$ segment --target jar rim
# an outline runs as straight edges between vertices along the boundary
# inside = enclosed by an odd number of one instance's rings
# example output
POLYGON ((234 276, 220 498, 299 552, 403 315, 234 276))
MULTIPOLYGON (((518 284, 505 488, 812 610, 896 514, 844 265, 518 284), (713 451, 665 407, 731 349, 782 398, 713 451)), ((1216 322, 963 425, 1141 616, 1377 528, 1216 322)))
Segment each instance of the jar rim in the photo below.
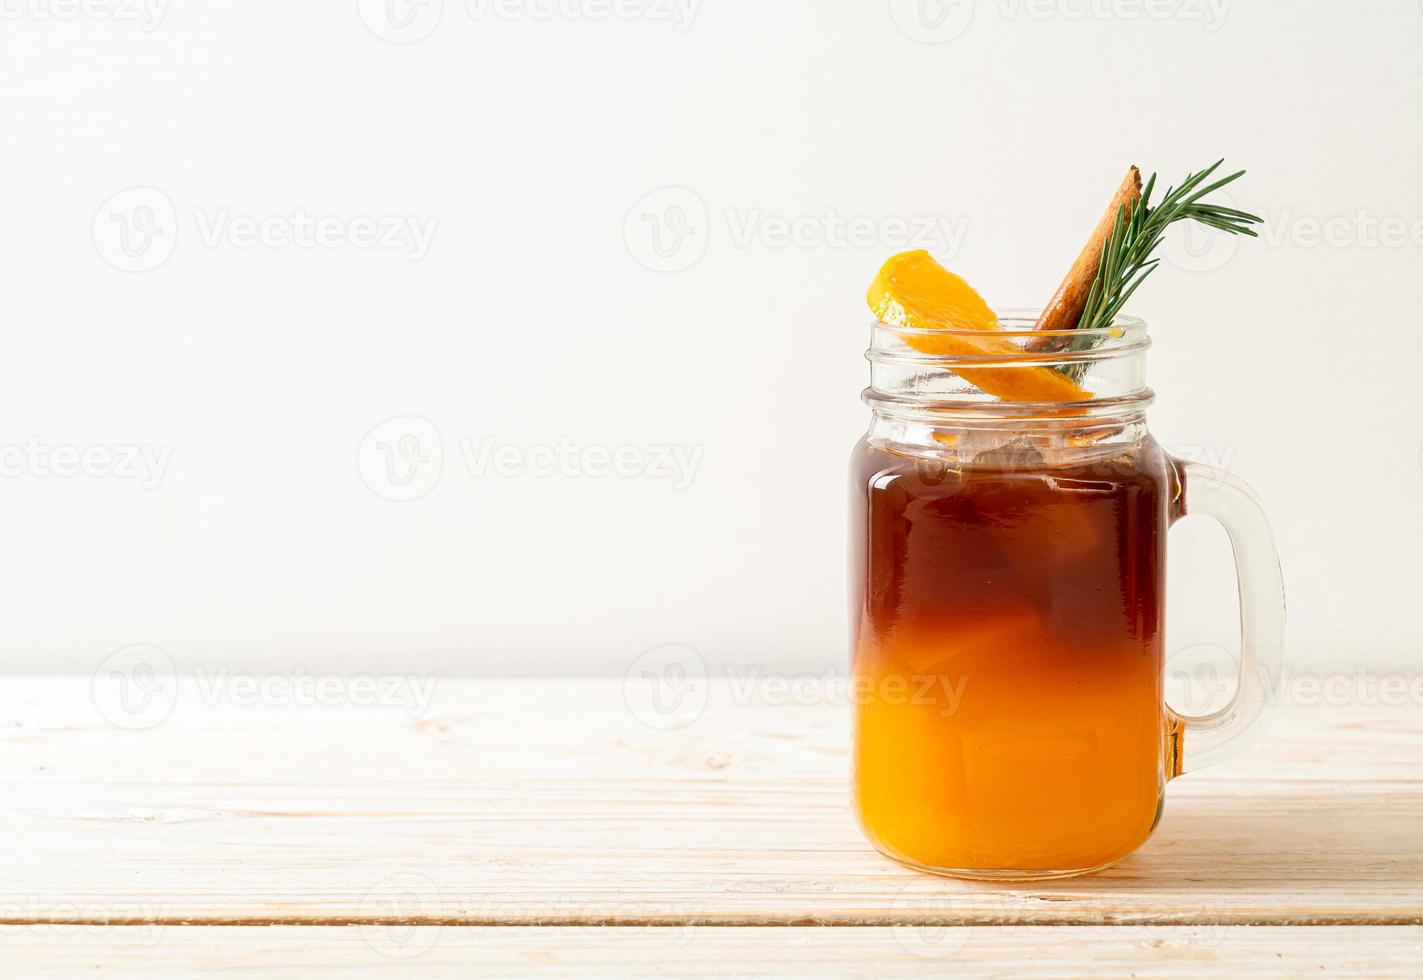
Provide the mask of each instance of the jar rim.
MULTIPOLYGON (((1074 328, 1047 330, 1034 329, 1043 309, 1033 307, 1006 308, 997 315, 1000 329, 989 334, 1000 334, 1012 339, 1024 339, 1066 337, 1086 337, 1099 338, 1102 343, 1113 340, 1135 342, 1147 339, 1148 325, 1144 319, 1119 313, 1108 327, 1082 329, 1074 328)), ((929 328, 902 326, 881 321, 874 321, 876 332, 882 328, 897 335, 922 336, 926 335, 947 336, 960 336, 982 338, 989 332, 979 329, 929 328)), ((1083 354, 1100 349, 1099 345, 1072 354, 1083 354)), ((953 355, 925 355, 931 357, 953 357, 953 355)))
POLYGON ((1041 310, 1017 306, 998 313, 998 330, 916 328, 875 321, 867 357, 871 365, 871 385, 862 396, 875 412, 922 419, 965 411, 981 418, 1045 418, 1088 415, 1124 415, 1140 411, 1154 399, 1144 380, 1144 355, 1152 344, 1145 319, 1118 314, 1108 327, 1090 329, 1036 330, 1041 310), (1061 402, 1003 400, 988 394, 971 382, 976 371, 1012 372, 1045 368, 1061 371, 1080 382, 1087 398, 1061 402), (918 337, 971 339, 974 343, 953 346, 959 351, 946 351, 915 342, 918 337), (989 337, 1002 343, 982 344, 989 337))

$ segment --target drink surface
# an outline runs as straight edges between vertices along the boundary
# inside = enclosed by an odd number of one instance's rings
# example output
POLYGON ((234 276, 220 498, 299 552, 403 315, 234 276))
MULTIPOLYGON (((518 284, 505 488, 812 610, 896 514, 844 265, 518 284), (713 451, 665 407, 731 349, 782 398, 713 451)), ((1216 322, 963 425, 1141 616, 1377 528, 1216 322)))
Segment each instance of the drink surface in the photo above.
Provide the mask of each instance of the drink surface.
POLYGON ((862 828, 880 850, 908 864, 943 871, 1060 872, 1092 869, 1116 861, 1144 843, 1157 819, 1166 773, 1165 709, 1162 695, 1164 544, 1177 484, 1165 453, 1150 438, 1107 460, 1049 467, 1031 449, 989 453, 964 466, 860 443, 852 462, 852 615, 855 706, 855 803, 862 828))

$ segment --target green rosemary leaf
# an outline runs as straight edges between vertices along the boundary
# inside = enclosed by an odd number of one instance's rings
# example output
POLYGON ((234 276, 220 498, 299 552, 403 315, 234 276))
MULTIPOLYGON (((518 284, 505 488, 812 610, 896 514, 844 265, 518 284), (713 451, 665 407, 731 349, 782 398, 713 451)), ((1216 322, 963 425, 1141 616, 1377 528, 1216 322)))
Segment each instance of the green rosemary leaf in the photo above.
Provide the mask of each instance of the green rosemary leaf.
MULTIPOLYGON (((1240 171, 1210 180, 1223 163, 1222 158, 1203 170, 1188 174, 1178 186, 1168 187, 1157 204, 1152 202, 1158 176, 1154 173, 1146 180, 1140 200, 1129 211, 1123 207, 1103 248, 1098 270, 1076 328, 1088 331, 1107 327, 1133 293, 1160 263, 1151 254, 1159 247, 1169 226, 1178 221, 1190 220, 1225 233, 1257 237, 1257 232, 1250 226, 1261 223, 1261 218, 1248 212, 1202 199, 1239 179, 1245 172, 1240 171)), ((1093 346, 1098 338, 1085 336, 1068 344, 1068 350, 1080 350, 1093 346)))
POLYGON ((1121 296, 1108 307, 1107 314, 1108 321, 1114 317, 1134 291, 1139 287, 1149 274, 1157 268, 1160 260, 1153 260, 1145 265, 1128 287, 1123 291, 1121 296))

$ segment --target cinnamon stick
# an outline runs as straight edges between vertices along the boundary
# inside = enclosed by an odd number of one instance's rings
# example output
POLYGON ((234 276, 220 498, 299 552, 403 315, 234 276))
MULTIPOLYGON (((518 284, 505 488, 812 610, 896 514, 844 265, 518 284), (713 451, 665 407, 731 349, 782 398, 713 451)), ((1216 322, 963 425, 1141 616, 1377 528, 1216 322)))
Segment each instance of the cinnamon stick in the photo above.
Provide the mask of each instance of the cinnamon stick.
MULTIPOLYGON (((1102 250, 1115 225, 1119 209, 1126 204, 1128 217, 1133 206, 1140 200, 1142 183, 1139 169, 1134 164, 1129 169, 1088 241, 1079 254, 1051 300, 1034 326, 1034 330, 1068 330, 1076 327, 1082 314, 1098 271, 1102 250)), ((1034 350, 1051 349, 1058 338, 1038 338, 1028 348, 1034 350)))

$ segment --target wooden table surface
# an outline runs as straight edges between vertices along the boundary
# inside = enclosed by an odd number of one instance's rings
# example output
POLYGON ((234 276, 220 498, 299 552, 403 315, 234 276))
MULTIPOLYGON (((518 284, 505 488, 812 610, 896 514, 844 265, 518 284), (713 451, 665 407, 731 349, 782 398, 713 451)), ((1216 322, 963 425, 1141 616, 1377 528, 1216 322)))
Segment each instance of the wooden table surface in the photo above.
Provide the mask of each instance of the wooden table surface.
POLYGON ((847 708, 832 691, 718 680, 666 715, 621 680, 372 679, 368 687, 340 681, 314 697, 295 683, 251 691, 234 677, 169 680, 156 697, 121 702, 101 679, 9 676, 0 683, 0 841, 0 960, 22 973, 195 976, 207 973, 499 973, 769 974, 804 973, 1294 975, 1325 970, 1376 976, 1423 976, 1423 706, 1354 694, 1280 706, 1268 737, 1232 762, 1172 782, 1162 823, 1142 851, 1097 877, 998 886, 917 875, 877 855, 859 835, 847 810, 847 708))

